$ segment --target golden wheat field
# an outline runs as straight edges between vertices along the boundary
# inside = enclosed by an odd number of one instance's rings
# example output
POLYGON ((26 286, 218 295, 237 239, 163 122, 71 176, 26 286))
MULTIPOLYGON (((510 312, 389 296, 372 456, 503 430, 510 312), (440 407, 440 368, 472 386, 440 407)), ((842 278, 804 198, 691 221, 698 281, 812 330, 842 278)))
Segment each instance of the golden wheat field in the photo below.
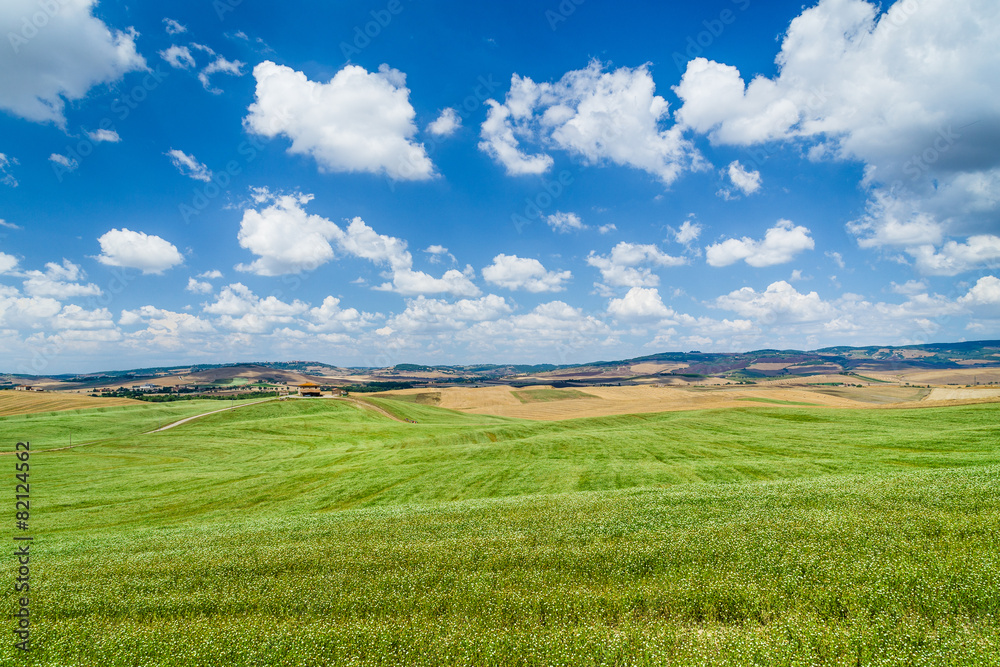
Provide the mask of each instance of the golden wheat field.
MULTIPOLYGON (((932 389, 894 385, 839 386, 805 385, 800 378, 798 385, 780 383, 751 386, 701 387, 639 386, 558 389, 548 386, 520 389, 503 386, 476 388, 411 389, 375 394, 377 396, 441 407, 462 412, 545 421, 641 413, 743 407, 758 405, 846 408, 915 407, 947 401, 1000 401, 1000 389, 976 388, 940 388, 932 389)), ((816 376, 815 382, 846 380, 840 376, 816 376)))
POLYGON ((18 415, 92 408, 99 407, 112 407, 126 405, 142 405, 140 401, 122 398, 96 398, 90 396, 66 393, 46 392, 30 392, 5 390, 0 392, 0 416, 18 415))

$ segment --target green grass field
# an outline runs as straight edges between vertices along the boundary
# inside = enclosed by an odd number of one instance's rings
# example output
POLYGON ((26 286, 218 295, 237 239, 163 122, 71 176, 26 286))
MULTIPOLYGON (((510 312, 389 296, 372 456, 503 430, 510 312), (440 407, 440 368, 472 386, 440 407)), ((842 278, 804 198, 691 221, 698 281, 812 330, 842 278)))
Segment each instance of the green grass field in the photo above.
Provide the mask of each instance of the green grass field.
MULTIPOLYGON (((213 401, 1 418, 0 443, 31 437, 34 448, 61 444, 67 432, 99 442, 67 451, 35 454, 32 459, 32 662, 14 653, 11 631, 0 646, 0 664, 78 665, 1000 665, 1000 405, 917 410, 834 410, 759 405, 735 410, 665 413, 552 422, 532 422, 457 413, 418 403, 372 398, 372 402, 416 424, 396 422, 353 404, 328 400, 271 402, 206 417, 161 433, 138 435, 165 422, 223 407, 213 401)), ((13 557, 0 557, 6 620, 15 608, 13 557)), ((13 526, 14 458, 0 455, 10 493, 9 526, 13 526)))

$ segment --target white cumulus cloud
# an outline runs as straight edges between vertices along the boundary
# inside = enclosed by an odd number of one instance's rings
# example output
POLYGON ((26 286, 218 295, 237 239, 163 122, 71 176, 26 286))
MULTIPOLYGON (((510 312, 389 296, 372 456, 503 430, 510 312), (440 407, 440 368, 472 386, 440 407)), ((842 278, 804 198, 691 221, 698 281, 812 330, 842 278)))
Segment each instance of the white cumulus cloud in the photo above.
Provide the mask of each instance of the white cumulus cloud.
POLYGON ((865 165, 863 184, 871 199, 866 214, 848 226, 862 247, 939 245, 946 237, 969 237, 994 231, 1000 201, 1000 117, 995 72, 1000 71, 1000 50, 995 48, 995 35, 1000 28, 1000 4, 989 0, 898 0, 883 12, 875 4, 861 0, 822 0, 791 21, 776 59, 779 74, 773 78, 758 76, 747 82, 736 67, 700 58, 691 61, 676 92, 684 103, 676 117, 682 126, 707 135, 714 143, 743 146, 771 141, 799 141, 814 160, 852 160, 865 165))
POLYGON ((245 124, 250 132, 271 138, 282 134, 291 140, 289 153, 313 156, 322 172, 366 172, 387 175, 394 180, 424 180, 434 176, 434 167, 423 146, 411 140, 417 131, 404 73, 384 65, 374 74, 357 65, 347 65, 327 83, 310 81, 303 73, 265 60, 252 70, 256 81, 256 101, 250 105, 245 124))
POLYGON ((795 322, 818 321, 831 318, 835 311, 831 305, 822 300, 816 291, 805 294, 798 292, 792 285, 785 281, 779 281, 769 285, 764 292, 758 292, 750 287, 745 287, 717 298, 714 304, 718 307, 735 312, 743 316, 770 322, 779 320, 795 322))
POLYGON ((565 287, 564 283, 572 278, 572 273, 568 271, 549 271, 536 259, 519 257, 515 255, 500 254, 495 257, 492 264, 482 270, 482 275, 487 282, 512 290, 523 290, 534 293, 563 291, 565 287))
POLYGON ((29 121, 53 123, 61 128, 66 126, 65 103, 83 99, 94 86, 117 82, 128 72, 146 69, 146 62, 136 49, 136 32, 130 28, 123 31, 111 28, 93 14, 97 0, 68 0, 57 5, 55 11, 48 10, 34 0, 5 0, 0 6, 0 34, 4 35, 5 48, 0 49, 0 108, 29 121), (31 20, 37 13, 47 17, 43 27, 37 28, 31 20))
POLYGON ((721 267, 730 265, 741 260, 754 267, 764 267, 791 262, 799 252, 814 249, 815 245, 808 229, 802 226, 797 226, 789 220, 781 220, 773 227, 768 229, 763 240, 756 240, 746 237, 739 239, 728 239, 705 248, 707 264, 716 267, 721 267))
POLYGON ((160 237, 123 228, 113 229, 98 238, 102 252, 96 259, 105 265, 139 269, 145 274, 160 274, 176 265, 183 263, 183 257, 174 245, 160 237))
POLYGON ((611 299, 608 308, 608 313, 617 318, 625 320, 664 319, 674 316, 674 311, 666 306, 656 288, 634 287, 622 298, 611 299))
POLYGON ((428 125, 427 129, 431 134, 444 137, 450 136, 456 132, 461 125, 461 119, 457 111, 453 108, 446 108, 441 113, 437 119, 428 125))
POLYGON ((966 242, 962 243, 951 240, 944 243, 938 251, 931 244, 908 248, 906 252, 914 258, 917 270, 925 275, 936 275, 951 276, 978 269, 1000 267, 1000 237, 993 235, 977 235, 968 238, 966 242))
POLYGON ((80 283, 85 277, 81 267, 65 259, 62 264, 46 263, 44 272, 35 270, 24 272, 21 277, 25 278, 23 285, 25 293, 33 297, 48 297, 60 300, 84 296, 96 296, 101 294, 100 288, 96 285, 91 283, 85 284, 80 283))
MULTIPOLYGON (((760 190, 762 180, 759 171, 752 171, 745 168, 738 160, 730 163, 724 173, 728 178, 733 187, 738 191, 744 195, 750 195, 760 190)), ((725 199, 732 199, 737 197, 731 188, 724 188, 717 193, 725 199)))
POLYGON ((314 198, 310 194, 275 195, 266 190, 259 190, 254 197, 258 204, 270 203, 260 210, 245 210, 238 237, 240 245, 259 257, 249 265, 241 264, 235 268, 242 271, 271 276, 313 270, 335 258, 335 248, 350 256, 367 260, 378 266, 385 267, 387 281, 374 289, 407 295, 447 293, 457 296, 476 296, 480 291, 471 280, 475 271, 468 265, 464 270, 450 269, 439 278, 413 268, 413 259, 405 240, 378 233, 357 216, 343 229, 321 216, 308 214, 303 207, 314 198))
POLYGON ((653 287, 659 284, 659 277, 652 272, 652 267, 675 267, 687 264, 686 258, 670 256, 651 244, 636 244, 623 241, 614 247, 609 255, 603 256, 591 251, 586 263, 600 270, 604 282, 611 286, 620 287, 653 287))
POLYGON ((509 174, 540 174, 551 168, 554 159, 546 151, 563 150, 586 164, 612 163, 646 171, 668 186, 687 168, 703 168, 704 162, 678 126, 662 127, 669 119, 669 103, 655 92, 655 85, 647 65, 607 71, 603 64, 594 59, 586 68, 566 73, 559 81, 538 83, 527 77, 512 75, 510 90, 502 103, 488 99, 489 112, 481 130, 480 149, 502 164, 509 174), (543 152, 528 154, 521 149, 522 142, 536 144, 543 152))
POLYGON ((211 293, 214 289, 213 285, 206 281, 200 281, 193 277, 188 280, 185 290, 197 294, 206 294, 211 293))
POLYGON ((341 236, 341 230, 332 222, 318 215, 307 213, 302 207, 313 199, 313 195, 288 194, 274 196, 270 205, 260 210, 249 209, 244 212, 238 236, 239 245, 259 257, 249 265, 239 264, 237 270, 268 276, 273 276, 312 270, 332 260, 335 254, 330 241, 341 236))
POLYGON ((1000 306, 1000 279, 992 275, 980 278, 974 286, 969 290, 967 294, 959 298, 959 303, 965 305, 974 307, 979 306, 990 306, 995 307, 1000 306))

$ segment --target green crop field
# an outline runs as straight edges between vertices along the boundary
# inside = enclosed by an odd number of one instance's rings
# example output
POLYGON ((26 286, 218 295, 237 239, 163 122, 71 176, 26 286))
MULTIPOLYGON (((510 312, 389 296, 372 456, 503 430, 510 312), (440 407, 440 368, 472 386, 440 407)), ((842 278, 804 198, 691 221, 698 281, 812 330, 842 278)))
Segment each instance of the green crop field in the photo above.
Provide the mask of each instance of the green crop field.
MULTIPOLYGON (((68 434, 91 445, 32 456, 31 662, 13 649, 15 559, 0 555, 6 620, 0 663, 53 666, 256 665, 1000 665, 1000 405, 928 409, 833 410, 779 405, 543 422, 460 414, 416 402, 373 398, 369 401, 413 423, 397 422, 360 405, 331 400, 276 400, 198 419, 164 432, 140 435, 166 422, 224 407, 215 400, 0 418, 1 450, 30 437, 33 450, 62 445, 68 434)), ((14 457, 0 456, 9 495, 8 546, 13 533, 14 457)))
POLYGON ((561 400, 578 399, 596 399, 596 396, 578 390, 566 389, 527 389, 518 391, 511 394, 523 403, 545 402, 561 400))

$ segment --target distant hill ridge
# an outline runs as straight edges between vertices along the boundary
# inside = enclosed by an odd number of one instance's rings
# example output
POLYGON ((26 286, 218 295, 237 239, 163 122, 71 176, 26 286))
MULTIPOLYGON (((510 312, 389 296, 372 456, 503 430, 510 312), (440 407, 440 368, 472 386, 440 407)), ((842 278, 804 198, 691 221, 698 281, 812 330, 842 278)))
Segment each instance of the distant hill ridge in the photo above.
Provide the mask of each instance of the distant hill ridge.
MULTIPOLYGON (((473 376, 495 378, 522 375, 562 374, 573 369, 596 369, 633 366, 644 364, 683 364, 683 375, 711 375, 744 371, 751 376, 774 374, 767 370, 750 369, 758 364, 787 365, 790 369, 815 367, 823 372, 867 370, 890 370, 906 368, 950 369, 967 367, 972 362, 991 362, 1000 367, 1000 339, 964 342, 919 344, 902 346, 828 347, 810 351, 768 348, 746 352, 666 352, 617 361, 597 361, 580 364, 490 364, 444 365, 398 364, 390 368, 350 367, 315 361, 261 361, 220 364, 202 364, 150 367, 79 374, 50 375, 44 377, 65 382, 92 382, 100 379, 128 381, 152 378, 163 375, 194 374, 231 369, 234 375, 252 369, 268 369, 312 376, 348 376, 369 373, 403 375, 410 373, 442 373, 459 377, 473 376)), ((28 380, 40 377, 8 374, 8 380, 23 379, 28 380)))

